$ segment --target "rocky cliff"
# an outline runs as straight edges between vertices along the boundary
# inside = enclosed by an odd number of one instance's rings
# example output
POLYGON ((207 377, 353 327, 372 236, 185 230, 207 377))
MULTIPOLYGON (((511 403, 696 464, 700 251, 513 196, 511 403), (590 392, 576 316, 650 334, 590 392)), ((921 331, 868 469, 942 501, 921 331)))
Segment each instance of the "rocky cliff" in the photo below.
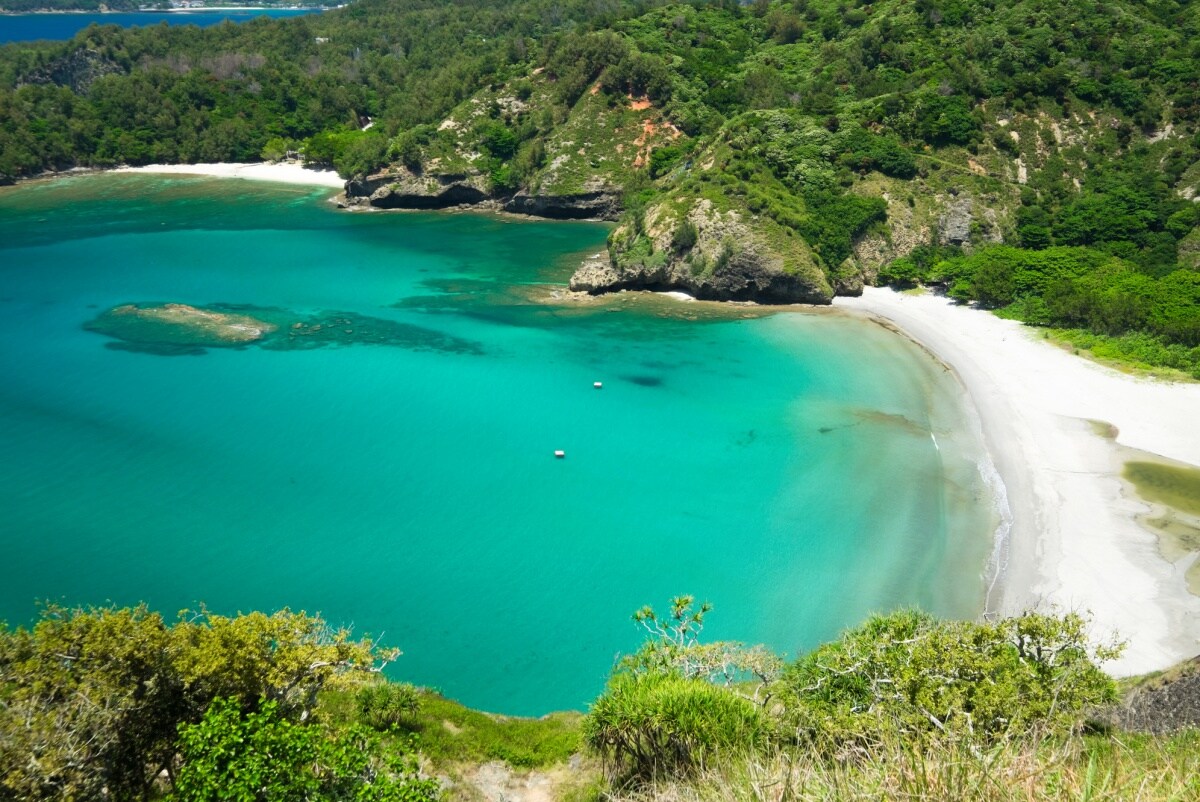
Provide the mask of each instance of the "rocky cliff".
POLYGON ((346 204, 353 206, 368 206, 380 209, 439 209, 487 204, 511 213, 555 219, 590 219, 616 221, 621 213, 620 193, 618 189, 604 185, 569 194, 539 194, 526 190, 510 193, 493 190, 485 176, 478 174, 441 174, 422 176, 404 168, 390 168, 377 174, 348 181, 345 186, 346 204))
POLYGON ((677 290, 705 300, 748 301, 776 304, 799 303, 828 304, 835 292, 798 242, 789 252, 776 246, 750 226, 736 210, 719 211, 711 201, 701 199, 681 213, 668 204, 655 205, 641 217, 621 224, 610 237, 609 254, 587 260, 570 279, 570 289, 597 294, 627 289, 664 291, 677 290))

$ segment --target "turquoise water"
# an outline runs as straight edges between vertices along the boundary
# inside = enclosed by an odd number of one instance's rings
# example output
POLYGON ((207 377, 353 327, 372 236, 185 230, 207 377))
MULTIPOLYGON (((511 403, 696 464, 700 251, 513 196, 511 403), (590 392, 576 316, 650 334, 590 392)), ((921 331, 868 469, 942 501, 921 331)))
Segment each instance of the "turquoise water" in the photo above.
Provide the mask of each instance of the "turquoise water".
POLYGON ((317 12, 321 9, 248 9, 229 11, 160 12, 71 13, 35 13, 0 15, 0 44, 7 42, 39 40, 65 40, 92 24, 128 27, 153 25, 165 22, 171 25, 194 25, 206 27, 226 21, 243 22, 262 16, 278 18, 296 16, 317 12))
POLYGON ((976 615, 993 516, 955 380, 915 346, 877 326, 834 313, 758 315, 750 310, 627 295, 583 307, 543 303, 584 254, 601 250, 608 229, 599 224, 520 221, 468 214, 346 213, 332 208, 324 191, 226 180, 100 175, 0 189, 0 494, 0 617, 21 624, 33 618, 36 601, 147 603, 169 613, 204 602, 220 613, 291 606, 317 612, 405 650, 391 672, 483 708, 519 715, 582 707, 599 691, 617 653, 638 645, 632 611, 688 591, 715 602, 705 636, 758 642, 794 655, 877 611, 914 603, 946 615, 976 615), (419 335, 391 345, 351 345, 299 351, 216 348, 194 356, 164 356, 112 348, 117 343, 82 326, 116 304, 168 302, 246 304, 310 316, 334 310, 407 324, 419 335))

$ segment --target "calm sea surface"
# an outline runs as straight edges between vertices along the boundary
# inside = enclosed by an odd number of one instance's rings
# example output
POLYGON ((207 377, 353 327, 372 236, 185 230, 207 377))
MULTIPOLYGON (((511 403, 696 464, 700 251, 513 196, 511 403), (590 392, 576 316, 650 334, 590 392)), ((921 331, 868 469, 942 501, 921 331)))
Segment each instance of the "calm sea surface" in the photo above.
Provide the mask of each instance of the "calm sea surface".
POLYGON ((89 13, 40 13, 0 15, 0 43, 43 39, 52 40, 67 40, 91 24, 116 25, 124 27, 155 25, 164 22, 171 25, 194 25, 206 27, 225 21, 242 22, 263 16, 278 18, 315 13, 320 9, 297 9, 263 10, 252 9, 231 11, 89 13))
POLYGON ((976 464, 980 452, 953 378, 919 349, 883 328, 834 313, 744 317, 748 310, 629 295, 582 307, 545 304, 546 284, 562 284, 583 255, 601 250, 608 228, 597 224, 517 221, 474 214, 339 213, 319 190, 226 180, 99 175, 0 189, 0 443, 0 619, 27 624, 39 598, 75 603, 147 603, 170 614, 203 602, 222 613, 283 607, 316 611, 405 650, 392 675, 435 687, 474 706, 520 715, 583 706, 601 689, 615 655, 639 643, 631 612, 691 592, 716 603, 705 636, 761 643, 793 655, 875 612, 914 604, 945 615, 973 616, 981 609, 983 567, 994 522, 991 501, 976 464), (375 344, 345 344, 307 350, 225 349, 175 356, 127 350, 83 325, 116 304, 167 302, 252 305, 299 317, 337 313, 394 326, 403 336, 375 344))

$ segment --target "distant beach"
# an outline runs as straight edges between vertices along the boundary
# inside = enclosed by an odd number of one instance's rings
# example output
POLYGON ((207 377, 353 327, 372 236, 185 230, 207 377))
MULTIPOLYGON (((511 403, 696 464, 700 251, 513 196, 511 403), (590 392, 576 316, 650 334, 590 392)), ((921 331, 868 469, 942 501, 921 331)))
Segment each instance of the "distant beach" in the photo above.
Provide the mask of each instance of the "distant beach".
POLYGON ((1013 526, 997 558, 998 582, 989 604, 992 610, 1010 615, 1032 607, 1091 612, 1096 637, 1118 636, 1130 644, 1124 656, 1108 667, 1116 674, 1127 675, 1161 669, 1200 651, 1200 597, 1188 593, 1183 577, 1189 558, 1171 564, 1159 551, 1157 539, 1136 520, 1151 507, 1131 493, 1120 478, 1123 462, 1134 454, 1130 449, 1193 465, 1200 465, 1200 384, 1171 383, 1127 375, 1075 356, 1041 339, 1035 330, 933 295, 911 295, 868 287, 861 298, 837 298, 835 305, 886 320, 954 368, 978 409, 989 451, 1004 482, 1013 526))
POLYGON ((155 165, 118 168, 112 172, 188 175, 268 181, 282 183, 342 188, 345 182, 335 171, 311 169, 294 162, 275 163, 222 163, 155 165))

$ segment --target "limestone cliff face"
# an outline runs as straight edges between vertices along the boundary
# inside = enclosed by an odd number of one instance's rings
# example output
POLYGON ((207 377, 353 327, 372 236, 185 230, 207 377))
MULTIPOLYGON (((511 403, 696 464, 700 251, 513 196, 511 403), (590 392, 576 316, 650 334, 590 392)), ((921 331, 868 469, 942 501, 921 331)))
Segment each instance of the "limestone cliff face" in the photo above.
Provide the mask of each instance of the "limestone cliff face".
POLYGON ((808 257, 807 249, 797 239, 791 252, 749 227, 737 211, 718 212, 709 201, 701 200, 682 214, 663 203, 648 210, 639 226, 636 220, 624 223, 612 233, 609 254, 587 260, 571 278, 570 289, 597 294, 625 289, 666 291, 675 289, 706 300, 745 301, 774 304, 800 303, 829 304, 835 291, 808 257))
POLYGON ((980 190, 969 177, 962 179, 963 189, 935 191, 918 179, 909 182, 879 178, 856 190, 883 198, 888 203, 886 226, 855 241, 851 263, 844 266, 843 272, 856 274, 868 283, 873 282, 880 269, 891 261, 906 256, 919 246, 928 244, 957 245, 968 251, 988 244, 1001 242, 1008 219, 1018 204, 1014 191, 1002 194, 980 190))

